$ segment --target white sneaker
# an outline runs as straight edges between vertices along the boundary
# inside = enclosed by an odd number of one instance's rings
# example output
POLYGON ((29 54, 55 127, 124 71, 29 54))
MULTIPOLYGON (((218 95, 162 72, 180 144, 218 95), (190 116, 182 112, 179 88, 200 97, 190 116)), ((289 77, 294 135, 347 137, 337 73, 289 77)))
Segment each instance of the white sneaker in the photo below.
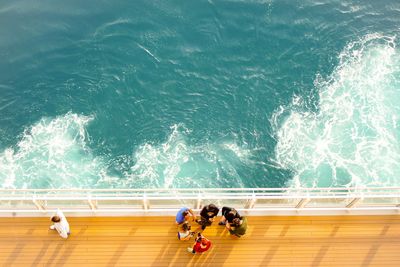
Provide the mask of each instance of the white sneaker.
POLYGON ((53 226, 52 224, 50 227, 51 230, 54 230, 55 228, 54 224, 53 226))
POLYGON ((194 253, 193 250, 193 248, 189 247, 188 246, 187 251, 190 253, 194 253))

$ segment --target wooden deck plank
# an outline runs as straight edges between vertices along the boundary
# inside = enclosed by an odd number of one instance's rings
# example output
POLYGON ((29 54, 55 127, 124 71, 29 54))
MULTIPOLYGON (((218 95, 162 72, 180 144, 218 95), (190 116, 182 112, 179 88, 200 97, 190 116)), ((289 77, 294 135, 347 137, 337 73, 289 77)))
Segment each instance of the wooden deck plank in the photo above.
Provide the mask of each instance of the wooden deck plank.
MULTIPOLYGON (((192 242, 182 242, 176 239, 176 228, 173 217, 149 217, 112 217, 68 218, 72 229, 72 234, 68 240, 63 240, 53 231, 48 229, 50 222, 47 218, 0 218, 0 266, 243 266, 381 266, 400 266, 400 254, 397 250, 400 246, 400 216, 260 216, 248 217, 249 227, 247 234, 240 239, 232 239, 223 226, 213 225, 203 232, 213 243, 212 249, 201 255, 192 255, 185 250, 192 242)), ((198 226, 192 222, 194 230, 198 226)))

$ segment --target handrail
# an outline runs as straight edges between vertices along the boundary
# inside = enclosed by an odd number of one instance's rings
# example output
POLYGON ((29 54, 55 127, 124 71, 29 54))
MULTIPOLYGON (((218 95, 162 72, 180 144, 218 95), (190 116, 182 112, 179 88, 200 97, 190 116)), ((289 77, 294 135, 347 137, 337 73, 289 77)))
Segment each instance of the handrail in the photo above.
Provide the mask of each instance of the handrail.
POLYGON ((179 195, 180 197, 204 194, 220 195, 220 196, 232 194, 237 196, 242 195, 253 195, 257 197, 281 196, 283 197, 314 196, 330 196, 328 197, 359 194, 367 195, 386 194, 400 194, 400 187, 363 188, 358 188, 354 187, 352 188, 208 188, 190 189, 186 188, 180 189, 168 189, 164 188, 156 189, 0 189, 0 199, 3 199, 7 196, 14 196, 12 197, 36 195, 37 196, 56 196, 61 197, 65 195, 72 196, 82 195, 99 196, 110 196, 115 197, 127 195, 131 196, 136 195, 141 196, 145 194, 150 197, 163 195, 170 196, 179 195))
POLYGON ((286 191, 290 190, 315 191, 328 191, 333 190, 337 191, 362 190, 382 190, 387 189, 400 190, 400 187, 329 187, 309 188, 300 187, 296 188, 139 188, 141 189, 133 188, 112 188, 106 189, 80 188, 76 188, 40 189, 7 189, 0 189, 0 191, 11 192, 44 192, 53 191, 57 192, 68 191, 80 192, 87 191, 103 192, 114 191, 140 192, 147 191, 145 192, 154 191, 286 191))
POLYGON ((197 209, 211 201, 221 205, 235 206, 238 210, 253 211, 278 211, 293 210, 297 211, 310 210, 378 210, 394 210, 399 211, 400 203, 400 187, 385 187, 363 188, 353 187, 351 188, 197 188, 193 189, 187 188, 123 189, 0 189, 0 212, 45 212, 59 208, 80 212, 85 211, 118 211, 122 210, 131 211, 155 212, 175 210, 182 206, 186 206, 197 209))

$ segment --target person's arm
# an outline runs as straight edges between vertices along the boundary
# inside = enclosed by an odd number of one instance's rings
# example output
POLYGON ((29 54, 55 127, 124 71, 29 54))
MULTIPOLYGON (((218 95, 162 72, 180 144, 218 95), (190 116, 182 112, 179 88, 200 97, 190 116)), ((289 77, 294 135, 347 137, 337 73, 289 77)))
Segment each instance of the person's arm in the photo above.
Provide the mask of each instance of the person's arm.
POLYGON ((188 210, 192 217, 192 220, 195 221, 196 219, 196 217, 192 209, 188 209, 188 210))
POLYGON ((187 236, 184 238, 179 239, 182 241, 186 241, 190 239, 190 236, 187 236))
POLYGON ((180 240, 185 241, 190 240, 193 235, 189 233, 186 237, 180 239, 180 240))
POLYGON ((206 238, 204 238, 206 242, 206 243, 204 246, 203 243, 200 243, 200 247, 204 249, 205 248, 208 246, 210 241, 206 238))
POLYGON ((229 231, 231 235, 235 235, 236 234, 236 230, 235 227, 231 227, 229 230, 229 231))
POLYGON ((218 215, 219 211, 218 207, 217 209, 215 209, 213 210, 213 214, 211 218, 210 218, 212 222, 217 215, 218 215))

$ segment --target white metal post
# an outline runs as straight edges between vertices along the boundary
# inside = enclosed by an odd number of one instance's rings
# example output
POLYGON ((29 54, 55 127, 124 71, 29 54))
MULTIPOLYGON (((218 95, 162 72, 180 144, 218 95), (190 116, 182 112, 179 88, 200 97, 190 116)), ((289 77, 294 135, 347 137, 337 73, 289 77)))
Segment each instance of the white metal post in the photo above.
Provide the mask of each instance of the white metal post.
POLYGON ((245 208, 248 209, 253 209, 254 206, 257 200, 255 195, 253 192, 252 198, 248 200, 247 201, 245 205, 245 208))
POLYGON ((39 210, 45 210, 45 208, 41 202, 40 204, 40 201, 36 199, 35 195, 32 200, 34 204, 37 208, 39 210))
POLYGON ((96 204, 97 201, 94 201, 91 196, 89 196, 88 201, 89 206, 91 210, 96 210, 97 208, 97 204, 96 206, 97 202, 96 204))
POLYGON ((143 195, 143 209, 146 211, 148 211, 149 207, 149 204, 146 193, 143 195))
POLYGON ((197 197, 196 205, 196 209, 200 209, 201 208, 202 196, 201 194, 198 194, 197 197))
POLYGON ((361 198, 357 197, 359 198, 355 198, 345 207, 348 208, 352 208, 356 206, 362 198, 361 198))
POLYGON ((301 209, 305 207, 310 201, 310 198, 303 198, 303 200, 302 198, 296 206, 296 209, 301 209))

